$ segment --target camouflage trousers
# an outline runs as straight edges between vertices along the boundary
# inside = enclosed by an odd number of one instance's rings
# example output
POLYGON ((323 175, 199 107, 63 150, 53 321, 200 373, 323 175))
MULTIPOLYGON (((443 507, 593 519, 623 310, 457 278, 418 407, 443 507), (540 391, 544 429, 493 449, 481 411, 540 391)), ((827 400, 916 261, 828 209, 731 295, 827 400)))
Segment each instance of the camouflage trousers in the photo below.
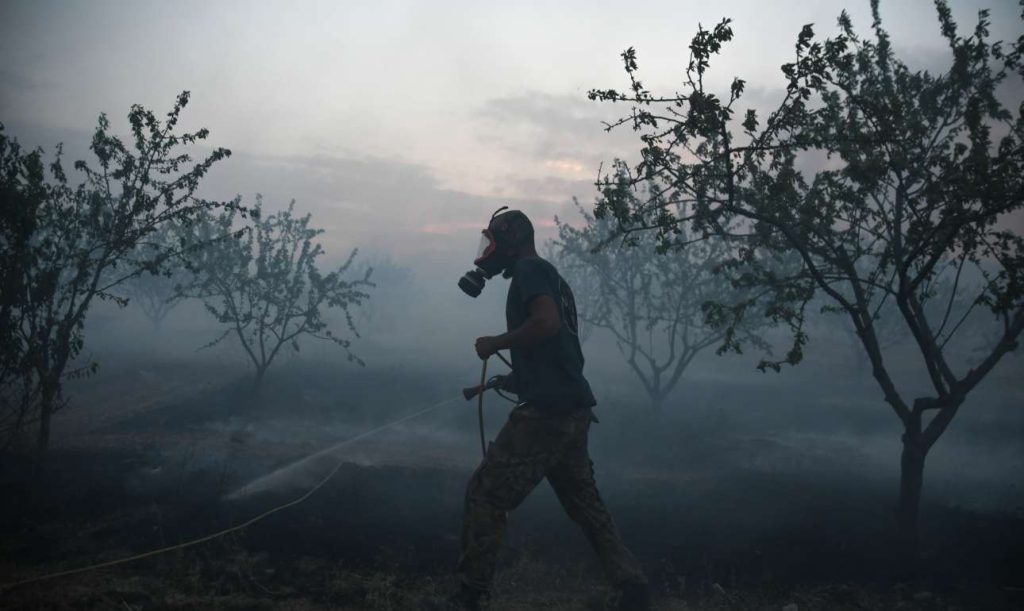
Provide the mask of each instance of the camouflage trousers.
POLYGON ((614 584, 647 582, 638 562, 624 544, 616 526, 597 490, 587 444, 591 413, 588 408, 566 413, 556 413, 522 405, 514 409, 469 482, 465 500, 461 555, 458 564, 458 571, 464 584, 478 590, 488 590, 494 573, 496 560, 506 524, 507 516, 546 477, 570 518, 579 525, 600 559, 607 578, 614 584))

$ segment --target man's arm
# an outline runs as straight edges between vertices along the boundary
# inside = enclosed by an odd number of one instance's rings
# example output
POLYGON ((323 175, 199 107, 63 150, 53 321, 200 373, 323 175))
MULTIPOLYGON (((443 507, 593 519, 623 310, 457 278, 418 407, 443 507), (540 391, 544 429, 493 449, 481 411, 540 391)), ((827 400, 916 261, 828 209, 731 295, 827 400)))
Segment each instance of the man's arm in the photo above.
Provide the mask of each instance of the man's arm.
POLYGON ((527 348, 538 344, 559 332, 561 323, 557 305, 552 297, 546 294, 541 294, 530 300, 528 304, 529 315, 522 325, 517 328, 498 336, 489 336, 481 337, 476 340, 476 349, 478 356, 483 359, 487 358, 499 350, 513 348, 527 348))

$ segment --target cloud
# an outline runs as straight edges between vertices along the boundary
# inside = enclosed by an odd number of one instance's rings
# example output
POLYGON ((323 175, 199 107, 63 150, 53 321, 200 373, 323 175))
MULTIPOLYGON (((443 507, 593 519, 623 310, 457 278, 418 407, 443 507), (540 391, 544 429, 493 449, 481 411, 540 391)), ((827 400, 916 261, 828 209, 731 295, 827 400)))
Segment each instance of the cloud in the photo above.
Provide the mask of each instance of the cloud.
POLYGON ((429 223, 421 226, 416 229, 417 233, 430 234, 434 234, 448 236, 452 236, 456 234, 469 233, 481 230, 481 222, 467 221, 465 222, 429 223))
POLYGON ((535 198, 540 199, 552 204, 570 201, 575 197, 588 202, 596 192, 594 181, 598 170, 594 169, 591 177, 584 179, 565 178, 551 175, 537 176, 509 175, 506 180, 510 191, 521 193, 529 193, 535 198))
POLYGON ((582 94, 560 95, 538 92, 527 92, 517 95, 490 99, 479 108, 478 115, 484 123, 499 123, 502 129, 487 132, 505 134, 497 143, 509 150, 550 162, 558 161, 586 168, 593 166, 610 155, 636 149, 638 144, 633 134, 617 131, 605 132, 604 123, 614 121, 623 107, 589 101, 582 94))
MULTIPOLYGON (((429 166, 393 158, 322 155, 261 155, 235 150, 231 157, 215 164, 201 184, 199 196, 222 201, 241 195, 245 203, 254 203, 256 193, 262 194, 267 211, 283 209, 294 198, 298 212, 312 212, 312 224, 325 230, 321 238, 331 259, 342 259, 354 247, 393 254, 399 259, 426 264, 460 260, 475 248, 479 232, 496 208, 505 205, 525 211, 544 234, 545 222, 558 210, 551 202, 569 202, 573 192, 588 188, 584 181, 575 186, 573 180, 557 177, 508 179, 509 184, 520 181, 512 191, 535 194, 527 197, 511 193, 473 194, 443 186, 429 166)), ((4 128, 27 148, 42 146, 49 159, 57 143, 64 142, 66 170, 79 158, 94 164, 94 158, 88 149, 92 132, 29 125, 14 121, 4 128)), ((196 147, 192 157, 201 158, 207 149, 196 147)), ((212 145, 222 144, 214 134, 208 142, 212 145)))
POLYGON ((239 154, 215 166, 203 188, 204 196, 227 199, 240 192, 245 201, 252 202, 256 193, 261 193, 269 210, 282 208, 295 198, 297 210, 312 212, 314 225, 326 229, 322 239, 331 256, 341 256, 354 246, 392 253, 403 259, 460 256, 473 249, 479 232, 495 209, 503 205, 523 210, 543 228, 548 226, 545 222, 553 213, 550 205, 541 198, 501 197, 472 194, 442 187, 427 166, 393 159, 316 156, 267 156, 239 154))
POLYGON ((604 123, 616 120, 625 107, 588 101, 583 94, 560 95, 538 92, 525 92, 514 95, 489 99, 480 106, 476 114, 480 129, 509 160, 509 168, 500 183, 496 194, 542 200, 551 205, 562 204, 576 197, 589 199, 594 190, 593 183, 599 168, 617 158, 631 158, 641 146, 633 132, 627 129, 608 132, 604 129, 604 123))

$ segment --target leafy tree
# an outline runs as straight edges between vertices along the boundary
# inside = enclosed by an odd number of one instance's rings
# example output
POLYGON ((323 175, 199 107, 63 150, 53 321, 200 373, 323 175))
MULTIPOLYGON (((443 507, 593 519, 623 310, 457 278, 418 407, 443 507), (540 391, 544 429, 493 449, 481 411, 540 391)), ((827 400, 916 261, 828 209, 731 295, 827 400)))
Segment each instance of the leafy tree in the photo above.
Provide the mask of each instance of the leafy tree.
POLYGON ((37 231, 39 209, 48 196, 48 184, 45 179, 45 168, 40 151, 23 152, 17 142, 7 137, 0 123, 0 439, 5 445, 11 442, 33 416, 32 408, 35 404, 38 386, 34 382, 26 346, 18 332, 24 319, 25 311, 25 282, 30 263, 31 238, 37 231))
POLYGON ((258 196, 250 226, 237 227, 237 211, 231 208, 218 215, 204 214, 182 238, 187 243, 209 243, 212 236, 234 233, 237 239, 217 241, 197 250, 189 262, 195 276, 179 290, 182 295, 202 298, 207 309, 227 329, 207 346, 213 346, 232 335, 236 337, 255 368, 255 386, 259 387, 268 369, 284 347, 299 352, 299 340, 304 336, 330 341, 344 348, 350 361, 363 362, 350 351, 350 340, 334 334, 322 319, 322 308, 337 308, 344 312, 350 332, 358 337, 350 308, 360 305, 370 297, 363 289, 373 286, 368 268, 360 278, 346 281, 345 276, 358 252, 354 250, 340 267, 324 275, 317 268, 317 258, 324 254, 322 246, 314 241, 324 230, 309 227, 310 215, 295 217, 293 200, 286 210, 265 216, 262 212, 262 197, 258 196))
MULTIPOLYGON (((722 98, 706 87, 710 61, 733 36, 727 18, 710 30, 700 28, 692 41, 683 92, 661 97, 648 91, 638 78, 637 55, 632 48, 623 53, 630 91, 593 90, 591 99, 631 104, 631 113, 609 127, 626 124, 636 129, 643 144, 636 177, 656 182, 663 202, 632 202, 614 191, 597 205, 597 218, 615 217, 625 232, 653 226, 663 242, 682 224, 695 236, 736 235, 728 223, 739 223, 747 243, 729 263, 743 283, 764 289, 765 308, 771 318, 792 328, 794 345, 784 361, 764 361, 766 368, 800 361, 807 337, 804 327, 806 304, 819 292, 853 324, 886 402, 903 425, 898 523, 908 552, 916 551, 920 497, 926 456, 964 404, 967 397, 1017 343, 1024 325, 1024 241, 1006 222, 1024 206, 1024 104, 1008 108, 999 97, 1001 85, 1023 77, 1024 36, 1007 45, 989 40, 988 13, 983 10, 972 33, 960 34, 946 1, 936 1, 939 26, 953 60, 942 74, 911 69, 894 55, 890 36, 882 26, 877 0, 872 0, 873 36, 860 38, 843 12, 837 36, 819 42, 808 24, 798 35, 795 61, 781 66, 787 83, 781 103, 762 120, 755 108, 735 116, 746 83, 737 77, 722 98), (882 348, 875 315, 894 302, 916 348, 918 366, 930 382, 931 391, 911 400, 890 374, 891 362, 882 348), (973 308, 988 308, 997 337, 974 366, 960 366, 951 359, 950 343, 973 308), (780 274, 751 256, 761 248, 795 254, 803 264, 797 273, 780 274), (983 284, 963 312, 953 302, 965 273, 972 268, 983 284), (939 282, 950 282, 949 302, 928 310, 939 282), (674 214, 679 203, 687 203, 685 216, 674 214)), ((715 310, 727 327, 735 320, 735 309, 721 303, 715 310)))
MULTIPOLYGON (((28 238, 12 254, 10 295, 4 295, 10 311, 5 312, 20 355, 21 372, 30 376, 22 389, 38 423, 37 448, 40 454, 48 448, 52 416, 62 405, 62 384, 67 376, 95 371, 96 363, 71 367, 84 346, 84 321, 94 299, 112 299, 124 305, 112 292, 117 286, 148 269, 159 268, 172 253, 157 248, 149 261, 138 261, 134 256, 140 244, 167 223, 188 221, 202 211, 227 205, 210 202, 194 197, 200 181, 214 163, 230 155, 229 151, 218 147, 196 162, 185 149, 208 137, 207 129, 177 134, 178 118, 190 99, 187 91, 180 95, 164 120, 137 104, 128 113, 131 135, 128 143, 112 133, 106 115, 100 115, 90 146, 97 166, 81 160, 73 165, 85 178, 75 187, 70 186, 61 161, 60 148, 45 177, 36 153, 21 159, 22 170, 10 169, 19 164, 12 151, 6 165, 16 185, 33 207, 24 230, 28 238)), ((14 145, 5 140, 7 150, 15 151, 14 145)))
MULTIPOLYGON (((560 261, 577 276, 594 279, 591 307, 579 310, 580 318, 589 325, 610 332, 629 368, 640 381, 655 411, 660 411, 667 396, 675 387, 686 369, 699 353, 724 341, 727 333, 741 333, 745 340, 765 345, 753 332, 751 320, 731 329, 705 323, 705 302, 737 301, 744 296, 716 271, 726 249, 724 240, 704 240, 670 253, 659 252, 653 232, 634 234, 626 244, 615 244, 617 235, 615 224, 608 218, 597 219, 579 207, 584 223, 579 229, 556 218, 559 235, 556 245, 560 261)), ((646 191, 636 189, 621 166, 616 183, 605 188, 617 191, 635 206, 646 191)))

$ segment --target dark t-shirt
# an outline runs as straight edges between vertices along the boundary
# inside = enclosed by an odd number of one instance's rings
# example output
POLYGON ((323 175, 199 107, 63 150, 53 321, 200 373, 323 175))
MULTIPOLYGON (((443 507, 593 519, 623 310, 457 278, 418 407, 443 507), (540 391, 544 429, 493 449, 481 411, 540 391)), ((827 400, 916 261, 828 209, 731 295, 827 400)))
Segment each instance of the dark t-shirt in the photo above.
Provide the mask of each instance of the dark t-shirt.
POLYGON ((507 326, 510 331, 521 326, 529 315, 529 301, 541 295, 550 295, 558 306, 561 323, 558 333, 529 348, 511 349, 511 359, 514 372, 514 389, 520 400, 544 409, 567 410, 592 406, 597 403, 583 374, 584 360, 578 337, 578 324, 574 297, 570 288, 551 263, 538 256, 517 260, 513 266, 506 307, 507 326))

